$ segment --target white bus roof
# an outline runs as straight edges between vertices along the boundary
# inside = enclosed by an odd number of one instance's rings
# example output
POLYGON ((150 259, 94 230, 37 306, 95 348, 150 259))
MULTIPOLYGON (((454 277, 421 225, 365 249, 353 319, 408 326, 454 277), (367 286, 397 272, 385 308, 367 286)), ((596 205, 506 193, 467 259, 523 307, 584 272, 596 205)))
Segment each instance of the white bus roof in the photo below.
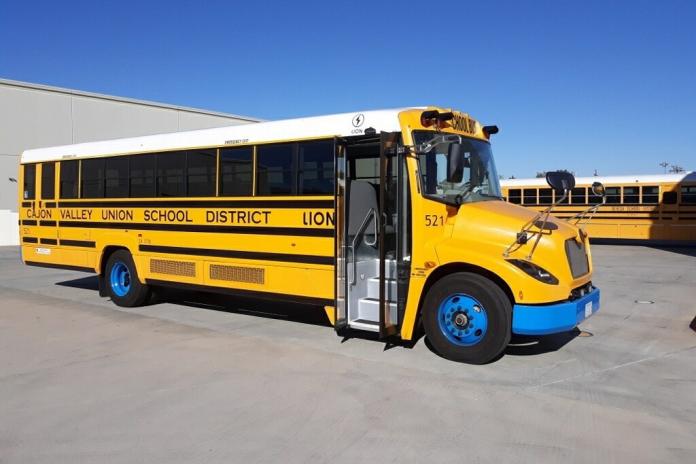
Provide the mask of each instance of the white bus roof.
MULTIPOLYGON (((576 185, 589 186, 594 182, 600 182, 606 185, 613 185, 617 184, 622 185, 636 183, 648 184, 667 183, 677 183, 685 181, 696 181, 696 171, 690 171, 685 173, 671 174, 643 175, 607 176, 581 177, 576 178, 576 185)), ((500 181, 501 187, 546 187, 547 185, 545 178, 529 178, 527 179, 506 179, 500 181)))
POLYGON ((237 125, 225 127, 110 140, 27 150, 22 153, 21 163, 27 163, 87 157, 97 157, 131 153, 163 151, 195 147, 228 146, 284 140, 359 135, 367 128, 374 128, 378 133, 382 131, 400 131, 398 116, 401 111, 425 108, 419 107, 358 112, 237 125))

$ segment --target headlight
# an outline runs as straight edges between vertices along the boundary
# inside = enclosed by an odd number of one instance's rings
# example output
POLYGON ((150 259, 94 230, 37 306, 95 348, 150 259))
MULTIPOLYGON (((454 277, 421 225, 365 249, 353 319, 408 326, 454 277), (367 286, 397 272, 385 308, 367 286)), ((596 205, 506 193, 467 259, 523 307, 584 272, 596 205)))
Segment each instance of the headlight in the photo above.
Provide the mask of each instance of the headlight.
POLYGON ((556 277, 549 272, 539 266, 528 261, 516 259, 512 259, 507 261, 509 262, 525 272, 525 273, 538 280, 544 283, 552 285, 557 285, 559 281, 556 277))

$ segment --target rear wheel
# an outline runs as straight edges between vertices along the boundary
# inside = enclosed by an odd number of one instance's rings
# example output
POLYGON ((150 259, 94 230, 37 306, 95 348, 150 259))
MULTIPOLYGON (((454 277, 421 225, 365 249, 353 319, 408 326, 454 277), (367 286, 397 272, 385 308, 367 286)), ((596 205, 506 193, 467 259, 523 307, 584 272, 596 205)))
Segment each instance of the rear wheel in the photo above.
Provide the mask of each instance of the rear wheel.
POLYGON ((484 277, 477 274, 463 272, 448 275, 436 282, 429 290, 424 302, 423 313, 423 322, 426 334, 434 349, 443 357, 456 361, 474 364, 482 364, 492 361, 501 354, 509 342, 511 334, 511 304, 504 292, 495 283, 484 277))
POLYGON ((109 296, 116 305, 124 307, 131 307, 140 306, 146 303, 150 297, 151 291, 147 285, 140 283, 132 257, 128 251, 124 250, 117 250, 109 256, 105 269, 104 278, 109 296))

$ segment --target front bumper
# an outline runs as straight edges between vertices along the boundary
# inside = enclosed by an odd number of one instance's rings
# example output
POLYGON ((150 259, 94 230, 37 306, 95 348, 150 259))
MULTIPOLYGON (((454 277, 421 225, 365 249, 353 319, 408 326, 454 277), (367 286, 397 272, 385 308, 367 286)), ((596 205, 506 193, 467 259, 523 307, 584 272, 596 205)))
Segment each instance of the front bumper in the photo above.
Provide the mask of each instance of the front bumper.
POLYGON ((574 328, 583 321, 599 310, 600 292, 597 287, 582 297, 574 300, 545 305, 513 305, 512 331, 514 334, 527 335, 543 335, 568 331, 574 328))

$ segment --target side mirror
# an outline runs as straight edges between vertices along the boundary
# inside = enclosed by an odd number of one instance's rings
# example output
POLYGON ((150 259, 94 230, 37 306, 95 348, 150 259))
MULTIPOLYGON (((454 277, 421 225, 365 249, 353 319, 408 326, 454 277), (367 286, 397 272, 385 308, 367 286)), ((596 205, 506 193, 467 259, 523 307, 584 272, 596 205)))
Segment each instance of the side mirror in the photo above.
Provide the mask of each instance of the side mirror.
POLYGON ((463 180, 464 160, 464 155, 461 143, 451 143, 448 148, 447 167, 447 182, 454 183, 459 183, 463 180))
POLYGON ((575 185, 575 180, 574 175, 570 173, 565 171, 551 171, 546 174, 546 180, 549 186, 558 192, 562 193, 571 190, 575 185))
POLYGON ((606 192, 605 188, 603 184, 599 182, 594 182, 591 187, 591 189, 594 195, 597 196, 604 198, 606 196, 606 192))

